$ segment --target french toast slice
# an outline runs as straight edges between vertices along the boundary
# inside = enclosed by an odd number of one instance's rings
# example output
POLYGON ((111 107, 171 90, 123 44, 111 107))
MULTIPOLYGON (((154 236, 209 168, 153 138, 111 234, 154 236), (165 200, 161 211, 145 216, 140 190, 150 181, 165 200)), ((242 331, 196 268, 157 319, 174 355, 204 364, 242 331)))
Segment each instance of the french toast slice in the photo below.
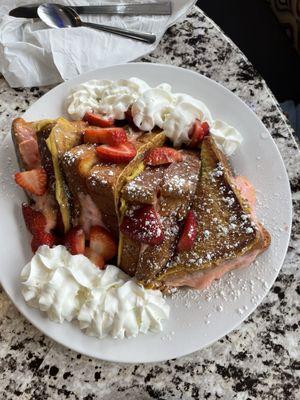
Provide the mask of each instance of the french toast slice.
POLYGON ((188 211, 195 192, 200 166, 199 156, 197 152, 182 150, 183 160, 180 162, 175 162, 167 166, 163 165, 154 168, 148 167, 136 178, 129 183, 123 188, 122 195, 123 202, 126 204, 126 213, 130 213, 133 208, 139 205, 145 204, 149 204, 153 205, 159 215, 164 235, 164 239, 162 243, 154 246, 142 244, 128 237, 127 235, 121 234, 119 248, 119 265, 124 271, 130 275, 135 275, 136 279, 145 285, 149 284, 163 269, 174 253, 176 244, 176 240, 179 232, 179 224, 185 217, 188 211))
MULTIPOLYGON (((52 126, 46 126, 40 131, 42 135, 40 141, 38 139, 41 156, 45 163, 49 171, 51 168, 54 173, 54 181, 55 197, 59 207, 65 232, 69 230, 71 226, 71 218, 72 206, 69 189, 62 170, 62 158, 66 151, 81 143, 83 130, 86 124, 82 121, 77 121, 71 122, 63 118, 58 118, 52 126)), ((39 138, 39 133, 37 135, 39 138)))
MULTIPOLYGON (((38 133, 44 127, 53 122, 52 120, 44 120, 36 122, 28 122, 21 118, 13 119, 11 133, 19 166, 21 171, 28 171, 34 169, 39 168, 43 165, 43 161, 41 157, 38 140, 38 133)), ((31 206, 37 211, 42 211, 46 219, 46 230, 49 231, 55 227, 57 219, 58 204, 57 204, 54 193, 51 189, 54 186, 48 184, 48 190, 41 196, 37 196, 27 191, 25 193, 31 206)))
POLYGON ((63 221, 68 228, 68 217, 66 195, 65 196, 66 187, 63 178, 60 173, 60 159, 65 150, 80 142, 81 132, 85 124, 81 121, 70 122, 62 118, 55 120, 42 120, 34 122, 27 122, 21 118, 16 118, 12 124, 12 136, 18 160, 21 170, 30 170, 43 167, 47 175, 47 192, 41 196, 37 196, 26 192, 26 193, 35 209, 43 212, 47 221, 47 230, 49 231, 55 227, 57 220, 57 213, 60 208, 63 221))
POLYGON ((77 223, 82 224, 87 234, 91 225, 101 225, 106 227, 114 236, 117 240, 119 233, 119 193, 124 184, 129 180, 140 173, 143 166, 141 162, 146 151, 153 147, 161 146, 165 140, 165 136, 161 131, 151 133, 143 134, 128 129, 127 136, 129 141, 133 142, 137 150, 137 154, 135 158, 127 164, 108 164, 100 162, 97 156, 95 145, 84 144, 71 149, 64 154, 62 161, 62 168, 72 195, 74 212, 73 215, 73 224, 77 223))
POLYGON ((54 121, 52 120, 43 120, 36 122, 28 122, 21 118, 17 118, 13 120, 12 125, 11 133, 17 157, 18 162, 21 170, 28 170, 40 167, 41 165, 41 158, 39 149, 37 133, 45 126, 54 121))
POLYGON ((201 149, 201 171, 192 208, 195 214, 198 223, 197 236, 192 249, 175 255, 173 259, 168 263, 164 271, 153 280, 152 287, 161 285, 166 287, 187 286, 199 289, 206 287, 215 279, 219 278, 225 273, 233 269, 249 265, 259 254, 266 250, 270 243, 270 235, 257 220, 254 214, 253 208, 248 200, 246 195, 242 195, 227 161, 222 153, 216 146, 212 138, 208 136, 203 141, 201 149))
POLYGON ((72 205, 71 210, 71 226, 82 226, 86 234, 89 235, 90 227, 94 225, 103 225, 102 218, 100 212, 94 203, 88 191, 86 181, 92 167, 98 163, 98 159, 95 145, 89 144, 81 144, 72 148, 63 154, 61 165, 63 174, 67 183, 68 190, 70 194, 69 200, 72 205))

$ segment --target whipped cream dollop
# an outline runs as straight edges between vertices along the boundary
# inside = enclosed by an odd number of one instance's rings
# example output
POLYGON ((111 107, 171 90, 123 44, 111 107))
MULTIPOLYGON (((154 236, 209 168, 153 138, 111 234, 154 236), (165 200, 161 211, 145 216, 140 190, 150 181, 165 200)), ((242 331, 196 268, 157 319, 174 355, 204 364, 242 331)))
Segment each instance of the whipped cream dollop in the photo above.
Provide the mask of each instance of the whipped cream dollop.
POLYGON ((73 89, 66 100, 67 110, 72 119, 81 119, 85 113, 93 111, 118 120, 124 119, 126 111, 130 108, 135 125, 143 131, 150 131, 156 126, 164 130, 165 135, 172 141, 175 147, 179 147, 190 142, 189 134, 196 118, 208 122, 211 128, 211 134, 216 140, 218 147, 228 155, 232 154, 242 141, 242 136, 236 129, 221 121, 214 121, 209 110, 204 103, 186 94, 172 92, 170 84, 164 83, 152 88, 143 80, 135 78, 114 81, 104 80, 92 80, 81 84, 73 89))
POLYGON ((215 120, 211 126, 210 129, 211 134, 214 138, 216 144, 225 154, 229 155, 233 154, 238 146, 242 143, 243 139, 241 134, 233 127, 229 125, 225 122, 220 120, 215 120))
POLYGON ((70 94, 67 98, 68 112, 73 119, 82 119, 85 113, 93 111, 119 120, 125 119, 125 113, 130 107, 139 97, 142 93, 150 88, 147 83, 137 78, 131 78, 127 80, 123 79, 115 81, 105 80, 92 80, 81 84, 72 90, 70 94))
POLYGON ((87 334, 101 338, 108 336, 115 338, 134 337, 140 333, 155 332, 163 331, 163 321, 169 319, 169 308, 160 291, 145 289, 135 282, 118 268, 112 265, 108 265, 105 270, 99 270, 89 259, 82 255, 71 255, 63 245, 52 248, 41 246, 27 265, 22 269, 21 276, 22 294, 29 305, 47 313, 48 317, 53 321, 61 323, 65 320, 69 321, 77 320, 81 329, 87 334))

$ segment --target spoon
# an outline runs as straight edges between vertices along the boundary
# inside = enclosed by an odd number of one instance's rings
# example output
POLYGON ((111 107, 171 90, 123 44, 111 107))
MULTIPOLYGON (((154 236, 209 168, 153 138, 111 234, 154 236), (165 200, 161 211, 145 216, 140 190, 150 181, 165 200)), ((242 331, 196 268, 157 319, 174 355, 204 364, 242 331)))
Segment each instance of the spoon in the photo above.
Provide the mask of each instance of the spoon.
POLYGON ((56 28, 77 27, 82 26, 104 31, 123 36, 148 43, 154 43, 156 40, 156 36, 152 34, 134 31, 129 30, 110 26, 101 24, 90 23, 82 21, 76 11, 70 7, 62 5, 51 3, 47 3, 39 6, 37 12, 39 17, 44 23, 50 27, 56 28))

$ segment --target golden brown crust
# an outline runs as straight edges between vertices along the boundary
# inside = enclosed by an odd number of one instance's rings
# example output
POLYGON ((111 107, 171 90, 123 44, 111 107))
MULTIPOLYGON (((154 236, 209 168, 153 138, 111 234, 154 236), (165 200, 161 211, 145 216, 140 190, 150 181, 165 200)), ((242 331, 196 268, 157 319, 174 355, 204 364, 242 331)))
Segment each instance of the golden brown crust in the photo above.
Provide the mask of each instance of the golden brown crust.
POLYGON ((96 146, 89 144, 85 144, 74 147, 63 155, 62 167, 72 194, 73 200, 73 208, 74 220, 77 220, 81 212, 79 197, 81 193, 89 195, 101 214, 103 223, 117 239, 119 235, 119 217, 118 213, 119 207, 119 193, 126 182, 129 175, 134 172, 143 158, 145 151, 156 145, 160 145, 165 141, 165 136, 160 133, 150 133, 142 135, 128 132, 128 139, 133 141, 139 154, 128 164, 105 164, 100 162, 96 154, 96 146))
MULTIPOLYGON (((183 161, 166 166, 161 166, 153 168, 148 168, 126 186, 123 191, 131 193, 127 198, 138 200, 138 204, 149 204, 149 199, 152 199, 152 203, 159 213, 164 234, 164 239, 162 244, 154 246, 138 244, 135 248, 136 255, 129 254, 128 251, 134 250, 130 247, 131 239, 123 234, 123 244, 122 255, 120 265, 122 269, 127 270, 127 266, 123 264, 123 260, 134 259, 136 263, 136 269, 135 273, 136 279, 145 284, 152 281, 163 269, 174 253, 179 233, 179 224, 185 217, 188 211, 195 192, 200 165, 198 152, 183 150, 183 161), (160 197, 156 198, 158 193, 160 193, 160 197), (152 179, 149 183, 149 175, 152 179), (136 189, 137 193, 133 193, 136 189)), ((136 206, 137 202, 127 202, 128 209, 136 206)))
POLYGON ((122 246, 122 251, 120 255, 119 265, 121 266, 122 270, 130 276, 135 276, 139 258, 140 247, 140 243, 133 240, 128 237, 124 237, 123 239, 122 246))
POLYGON ((264 251, 270 246, 271 242, 271 236, 269 232, 263 227, 261 223, 258 223, 260 227, 262 235, 263 244, 262 247, 262 252, 264 251))
POLYGON ((184 274, 195 271, 207 270, 224 262, 232 260, 259 248, 262 252, 269 245, 270 239, 268 232, 264 229, 264 235, 261 234, 260 226, 252 217, 249 203, 242 196, 234 184, 234 177, 227 161, 224 156, 216 146, 211 137, 206 137, 203 142, 201 153, 201 174, 192 208, 195 212, 198 223, 198 234, 192 250, 178 254, 169 264, 163 274, 158 277, 158 281, 163 281, 165 277, 180 273, 184 274))

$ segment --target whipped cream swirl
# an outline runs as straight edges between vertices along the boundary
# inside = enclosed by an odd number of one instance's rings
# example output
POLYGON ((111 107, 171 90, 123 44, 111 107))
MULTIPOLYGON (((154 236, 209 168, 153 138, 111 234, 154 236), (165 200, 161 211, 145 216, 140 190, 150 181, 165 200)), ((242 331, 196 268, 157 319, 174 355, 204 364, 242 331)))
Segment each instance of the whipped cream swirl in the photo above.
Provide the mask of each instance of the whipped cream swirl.
POLYGON ((118 268, 109 264, 105 270, 100 270, 83 255, 71 255, 64 246, 57 246, 51 249, 47 246, 41 246, 31 260, 23 269, 21 273, 22 293, 29 305, 47 313, 48 317, 55 322, 78 320, 80 328, 84 330, 86 334, 102 338, 108 336, 115 338, 134 337, 140 333, 155 332, 162 331, 163 327, 162 322, 169 318, 169 307, 166 303, 160 291, 144 289, 132 280, 118 268))
POLYGON ((68 107, 68 112, 73 119, 82 119, 85 113, 93 111, 113 118, 119 120, 125 119, 125 113, 144 91, 150 89, 147 83, 137 78, 132 78, 128 80, 123 79, 118 81, 102 80, 92 80, 81 84, 72 90, 66 100, 68 107))
POLYGON ((106 80, 92 80, 82 84, 72 90, 66 101, 69 115, 74 119, 81 119, 86 112, 95 112, 116 119, 124 119, 126 111, 130 108, 135 125, 143 131, 150 131, 156 126, 162 129, 167 137, 172 141, 175 147, 179 147, 190 142, 189 134, 193 126, 195 119, 208 122, 211 128, 211 134, 216 140, 218 147, 228 155, 232 154, 243 140, 241 134, 234 128, 221 121, 214 121, 209 110, 204 103, 186 94, 173 93, 170 84, 163 83, 152 89, 143 79, 131 78, 127 80, 110 81, 106 80))
POLYGON ((225 154, 229 155, 233 154, 238 146, 242 143, 243 139, 240 133, 233 127, 229 125, 225 122, 220 120, 215 120, 210 128, 210 132, 213 137, 216 144, 225 154))

